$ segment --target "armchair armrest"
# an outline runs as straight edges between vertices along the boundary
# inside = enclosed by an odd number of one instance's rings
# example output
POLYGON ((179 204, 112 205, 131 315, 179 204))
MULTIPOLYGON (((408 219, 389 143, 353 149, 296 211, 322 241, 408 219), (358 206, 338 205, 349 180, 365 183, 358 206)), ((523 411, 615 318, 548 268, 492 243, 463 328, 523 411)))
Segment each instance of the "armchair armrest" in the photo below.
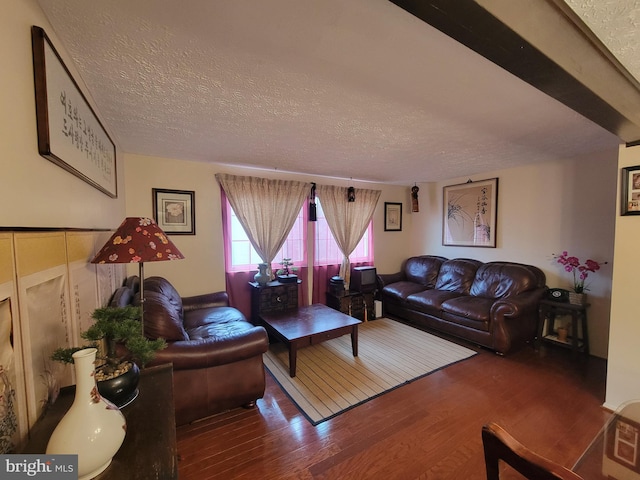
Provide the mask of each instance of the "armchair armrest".
POLYGON ((174 370, 199 369, 236 362, 265 353, 269 345, 268 337, 265 329, 259 325, 242 331, 232 332, 228 335, 223 337, 210 337, 191 340, 185 340, 170 342, 166 348, 157 352, 154 358, 147 366, 152 366, 172 362, 174 370))
POLYGON ((229 306, 229 299, 226 291, 221 291, 219 292, 209 293, 195 296, 183 297, 182 298, 183 307, 185 311, 189 311, 198 309, 225 306, 229 306))

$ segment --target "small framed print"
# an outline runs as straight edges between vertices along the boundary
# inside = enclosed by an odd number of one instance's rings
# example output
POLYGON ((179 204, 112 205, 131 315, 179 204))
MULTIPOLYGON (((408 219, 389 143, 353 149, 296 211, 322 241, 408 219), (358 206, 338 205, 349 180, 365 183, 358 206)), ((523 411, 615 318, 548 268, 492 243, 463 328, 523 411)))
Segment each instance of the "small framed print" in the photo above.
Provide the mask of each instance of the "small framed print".
POLYGON ((165 233, 170 234, 195 235, 195 192, 191 191, 158 189, 153 188, 153 205, 154 219, 158 225, 165 233))
POLYGON ((627 167, 622 169, 621 189, 622 194, 621 203, 621 215, 640 215, 640 166, 634 166, 632 167, 627 167))
POLYGON ((605 452, 607 457, 624 466, 628 469, 636 473, 640 472, 639 458, 638 458, 640 438, 640 426, 635 422, 624 417, 614 418, 611 424, 607 427, 606 436, 605 452))
POLYGON ((384 231, 402 231, 402 203, 397 203, 385 202, 384 217, 384 231))

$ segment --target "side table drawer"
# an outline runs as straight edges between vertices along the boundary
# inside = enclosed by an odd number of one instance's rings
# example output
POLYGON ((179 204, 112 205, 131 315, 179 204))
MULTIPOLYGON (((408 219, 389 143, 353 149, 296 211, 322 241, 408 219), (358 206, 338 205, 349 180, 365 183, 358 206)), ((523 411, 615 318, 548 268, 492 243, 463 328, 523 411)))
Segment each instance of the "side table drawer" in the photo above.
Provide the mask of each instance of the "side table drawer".
POLYGON ((256 283, 250 282, 252 289, 251 303, 252 317, 254 324, 259 324, 259 315, 266 313, 270 313, 293 310, 298 307, 298 286, 300 282, 296 283, 282 283, 276 281, 263 285, 259 285, 256 283))
POLYGON ((283 310, 289 305, 290 289, 287 287, 279 286, 270 288, 262 289, 259 294, 259 305, 260 313, 265 313, 283 310))
POLYGON ((343 328, 338 330, 330 331, 315 335, 311 337, 311 344, 313 345, 317 344, 336 338, 340 337, 348 333, 343 328))

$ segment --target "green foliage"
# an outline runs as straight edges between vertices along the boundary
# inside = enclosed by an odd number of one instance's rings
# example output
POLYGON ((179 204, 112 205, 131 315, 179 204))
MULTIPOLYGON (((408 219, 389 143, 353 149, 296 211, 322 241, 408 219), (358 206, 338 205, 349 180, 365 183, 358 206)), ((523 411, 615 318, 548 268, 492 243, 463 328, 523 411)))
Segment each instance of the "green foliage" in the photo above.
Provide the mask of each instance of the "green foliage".
POLYGON ((60 348, 58 348, 52 353, 51 358, 52 360, 57 361, 64 363, 73 363, 73 359, 72 355, 76 352, 85 348, 89 348, 89 346, 84 347, 60 348))
MULTIPOLYGON (((96 309, 91 316, 96 321, 91 327, 81 334, 83 339, 93 342, 91 346, 96 346, 98 342, 105 341, 106 355, 103 359, 107 361, 107 369, 115 369, 124 359, 126 355, 118 356, 117 344, 122 344, 130 355, 132 360, 142 367, 154 357, 155 352, 166 347, 166 343, 163 339, 151 340, 144 337, 140 323, 141 313, 140 307, 127 306, 123 307, 104 307, 96 309)), ((57 348, 51 357, 54 360, 73 364, 72 353, 86 347, 57 348)))
POLYGON ((283 258, 283 260, 279 263, 284 267, 278 270, 277 270, 276 274, 279 275, 285 275, 287 276, 293 274, 290 272, 295 272, 298 268, 294 266, 294 262, 289 258, 283 258))
POLYGON ((140 366, 144 367, 146 363, 153 359, 156 351, 166 348, 167 345, 165 340, 160 338, 161 339, 149 340, 142 336, 135 336, 128 339, 126 343, 127 348, 132 354, 140 366))

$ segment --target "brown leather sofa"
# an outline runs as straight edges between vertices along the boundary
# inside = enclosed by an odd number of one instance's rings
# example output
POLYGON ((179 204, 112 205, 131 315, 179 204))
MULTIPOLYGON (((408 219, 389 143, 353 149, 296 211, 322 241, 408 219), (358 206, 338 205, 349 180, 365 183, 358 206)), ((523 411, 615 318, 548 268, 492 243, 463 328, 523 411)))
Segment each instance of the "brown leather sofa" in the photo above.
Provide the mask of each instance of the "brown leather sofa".
MULTIPOLYGON (((182 425, 230 409, 242 406, 252 406, 258 398, 262 398, 265 388, 265 374, 262 356, 268 349, 268 337, 264 328, 250 324, 240 311, 230 306, 226 291, 182 298, 171 284, 163 277, 150 277, 145 279, 144 323, 145 335, 149 338, 164 338, 167 342, 167 348, 157 352, 155 357, 147 366, 172 363, 176 425, 182 425)), ((130 297, 133 304, 139 304, 139 295, 117 291, 113 296, 130 297)), ((125 283, 135 287, 135 277, 130 277, 125 283)))
POLYGON ((402 271, 392 274, 378 274, 378 284, 384 314, 397 317, 420 326, 450 334, 491 349, 504 355, 517 345, 534 340, 538 316, 538 303, 546 291, 546 277, 540 269, 534 266, 510 262, 491 262, 485 263, 471 259, 448 259, 444 257, 425 255, 410 258, 404 263, 402 271))

